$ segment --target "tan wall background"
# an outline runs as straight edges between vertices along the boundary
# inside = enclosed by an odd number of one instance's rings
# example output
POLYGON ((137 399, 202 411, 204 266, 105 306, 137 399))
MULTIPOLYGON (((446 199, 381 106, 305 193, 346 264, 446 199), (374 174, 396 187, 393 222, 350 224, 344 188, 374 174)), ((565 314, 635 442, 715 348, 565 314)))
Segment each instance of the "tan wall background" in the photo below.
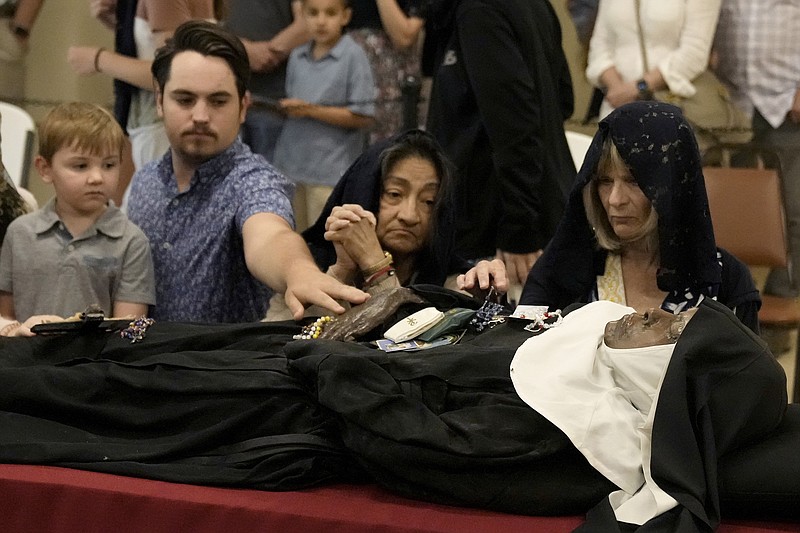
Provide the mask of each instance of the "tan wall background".
MULTIPOLYGON (((73 73, 66 61, 67 48, 71 45, 76 44, 95 45, 113 49, 113 33, 90 16, 88 0, 46 0, 32 32, 27 65, 26 90, 26 108, 38 123, 54 103, 75 100, 95 102, 104 105, 111 105, 113 97, 111 78, 103 76, 80 77, 73 73)), ((29 176, 29 187, 40 203, 46 201, 52 194, 50 186, 43 184, 34 169, 29 176)))
MULTIPOLYGON (((46 0, 31 36, 26 86, 27 109, 38 122, 54 103, 73 100, 88 101, 110 106, 113 100, 112 81, 106 76, 78 77, 66 63, 66 51, 71 44, 82 44, 113 48, 113 34, 90 16, 88 0, 46 0)), ((570 64, 576 97, 574 118, 567 125, 568 129, 592 133, 594 128, 581 126, 579 121, 583 116, 587 105, 590 89, 583 75, 584 56, 578 44, 574 28, 565 7, 567 0, 551 0, 559 16, 563 31, 563 45, 570 64)), ((50 187, 41 182, 34 169, 29 177, 29 187, 40 202, 46 201, 51 195, 50 187)))

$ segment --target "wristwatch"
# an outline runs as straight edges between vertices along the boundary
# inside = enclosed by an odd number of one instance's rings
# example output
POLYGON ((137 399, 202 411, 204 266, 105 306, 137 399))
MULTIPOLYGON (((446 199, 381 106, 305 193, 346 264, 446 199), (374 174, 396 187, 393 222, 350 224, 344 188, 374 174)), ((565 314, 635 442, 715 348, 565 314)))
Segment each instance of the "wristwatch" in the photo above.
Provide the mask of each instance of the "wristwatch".
POLYGON ((649 87, 649 86, 644 78, 637 80, 636 85, 638 92, 638 100, 649 100, 653 98, 653 91, 649 87))
POLYGON ((9 20, 9 26, 12 32, 16 36, 23 39, 26 39, 30 37, 30 30, 20 25, 13 22, 13 20, 9 20))

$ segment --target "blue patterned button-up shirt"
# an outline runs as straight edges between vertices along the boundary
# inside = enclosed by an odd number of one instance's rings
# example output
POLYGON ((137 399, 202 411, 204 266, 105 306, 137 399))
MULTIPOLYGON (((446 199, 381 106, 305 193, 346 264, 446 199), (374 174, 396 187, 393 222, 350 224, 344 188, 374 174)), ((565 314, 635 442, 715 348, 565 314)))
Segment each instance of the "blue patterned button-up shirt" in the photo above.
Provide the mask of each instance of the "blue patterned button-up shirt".
POLYGON ((152 316, 159 320, 200 322, 243 322, 260 320, 267 311, 270 289, 251 275, 245 263, 242 235, 242 229, 246 220, 253 215, 264 212, 277 214, 294 226, 291 202, 293 185, 261 156, 253 154, 247 146, 236 140, 228 149, 199 167, 192 178, 188 190, 179 193, 173 170, 171 151, 162 158, 145 166, 134 176, 128 210, 130 219, 142 229, 149 239, 153 256, 156 284, 157 305, 152 311, 152 316))

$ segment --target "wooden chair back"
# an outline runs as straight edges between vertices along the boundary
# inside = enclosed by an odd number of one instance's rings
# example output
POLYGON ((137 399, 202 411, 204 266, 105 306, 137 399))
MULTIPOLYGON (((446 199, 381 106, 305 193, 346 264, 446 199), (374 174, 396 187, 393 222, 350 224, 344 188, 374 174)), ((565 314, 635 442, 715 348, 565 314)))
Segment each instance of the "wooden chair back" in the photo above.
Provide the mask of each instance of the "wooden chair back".
POLYGON ((785 211, 780 176, 777 169, 757 168, 705 167, 703 170, 717 245, 729 251, 746 264, 753 266, 784 267, 788 265, 789 257, 785 211))
MULTIPOLYGON (((727 250, 749 266, 776 267, 789 267, 790 261, 783 190, 779 169, 759 167, 754 168, 714 167, 706 166, 703 170, 717 245, 727 250)), ((759 321, 761 325, 795 330, 798 335, 796 343, 795 368, 792 396, 794 402, 800 402, 800 306, 797 299, 762 294, 762 306, 759 312, 759 321)))

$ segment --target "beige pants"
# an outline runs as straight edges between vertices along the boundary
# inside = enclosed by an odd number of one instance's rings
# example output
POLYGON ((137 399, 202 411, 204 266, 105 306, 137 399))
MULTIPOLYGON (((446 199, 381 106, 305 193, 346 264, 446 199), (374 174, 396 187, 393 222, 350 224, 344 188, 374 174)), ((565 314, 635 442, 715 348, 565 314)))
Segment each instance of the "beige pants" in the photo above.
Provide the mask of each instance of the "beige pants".
POLYGON ((296 187, 294 198, 292 203, 294 212, 297 232, 302 232, 316 222, 322 211, 334 187, 323 185, 313 185, 298 183, 296 187))

